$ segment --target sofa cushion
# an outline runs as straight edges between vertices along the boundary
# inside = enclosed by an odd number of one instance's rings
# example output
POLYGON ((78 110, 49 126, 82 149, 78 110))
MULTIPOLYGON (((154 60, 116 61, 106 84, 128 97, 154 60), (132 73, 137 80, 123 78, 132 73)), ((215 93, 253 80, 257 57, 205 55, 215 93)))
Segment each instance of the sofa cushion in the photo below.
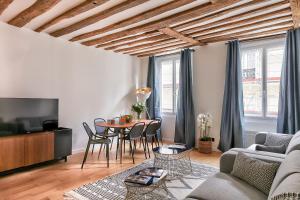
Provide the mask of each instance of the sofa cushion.
POLYGON ((269 152, 258 151, 254 151, 246 149, 238 148, 234 148, 222 154, 222 155, 220 159, 220 171, 226 173, 231 173, 236 156, 239 153, 237 152, 242 152, 251 157, 254 158, 268 162, 272 162, 279 163, 283 162, 283 161, 286 156, 285 154, 281 154, 269 152))
POLYGON ((221 199, 224 200, 240 199, 243 200, 266 200, 267 196, 263 193, 245 182, 228 174, 222 173, 218 173, 210 177, 191 193, 188 195, 187 199, 213 200, 221 199))
POLYGON ((276 146, 270 146, 260 145, 256 145, 256 150, 259 151, 263 151, 277 153, 284 154, 286 149, 285 145, 283 143, 282 145, 276 146))
POLYGON ((266 146, 274 146, 285 145, 285 148, 287 148, 293 136, 294 135, 284 134, 272 133, 268 133, 266 137, 266 140, 264 144, 266 146))
POLYGON ((286 158, 282 163, 279 168, 273 182, 269 195, 269 199, 276 194, 278 194, 283 191, 285 190, 281 189, 284 188, 289 189, 285 191, 286 192, 299 192, 300 190, 300 183, 298 182, 293 182, 289 181, 292 180, 294 176, 299 178, 299 176, 294 174, 300 173, 300 150, 295 150, 288 154, 286 158), (296 184, 295 186, 299 189, 295 191, 292 191, 293 185, 296 184), (287 188, 291 188, 291 191, 290 189, 287 188), (275 190, 279 189, 278 190, 278 191, 275 190), (288 177, 291 176, 293 177, 288 177), (284 180, 287 179, 286 181, 284 180))
POLYGON ((290 142, 288 146, 287 147, 286 154, 288 154, 294 150, 300 150, 300 131, 298 131, 293 137, 290 142))
POLYGON ((232 172, 231 173, 232 175, 241 179, 268 195, 274 178, 277 170, 279 166, 279 164, 275 163, 269 163, 256 159, 250 157, 240 152, 239 152, 235 160, 232 172))

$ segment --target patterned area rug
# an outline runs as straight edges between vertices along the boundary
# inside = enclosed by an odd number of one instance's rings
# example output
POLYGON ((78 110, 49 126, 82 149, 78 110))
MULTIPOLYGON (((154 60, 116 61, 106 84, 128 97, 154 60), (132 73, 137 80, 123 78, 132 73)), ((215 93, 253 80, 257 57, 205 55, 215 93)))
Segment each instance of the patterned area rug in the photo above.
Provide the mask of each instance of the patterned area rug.
MULTIPOLYGON (((64 198, 66 200, 124 200, 126 195, 126 188, 123 182, 127 176, 140 170, 147 167, 151 167, 153 165, 153 161, 146 161, 141 164, 129 169, 114 175, 112 175, 98 181, 84 185, 69 192, 65 193, 64 198)), ((151 200, 156 199, 164 199, 177 200, 184 199, 191 191, 197 187, 209 176, 219 171, 217 168, 207 165, 195 162, 192 162, 192 167, 193 171, 192 174, 182 177, 184 178, 168 181, 166 182, 168 193, 159 189, 152 192, 151 196, 151 200)))

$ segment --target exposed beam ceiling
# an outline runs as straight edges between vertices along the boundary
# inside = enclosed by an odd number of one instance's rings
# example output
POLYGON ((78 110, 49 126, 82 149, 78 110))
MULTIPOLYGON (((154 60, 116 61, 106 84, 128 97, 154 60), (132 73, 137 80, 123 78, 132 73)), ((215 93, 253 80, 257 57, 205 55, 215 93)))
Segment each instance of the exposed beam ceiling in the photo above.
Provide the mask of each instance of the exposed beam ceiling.
POLYGON ((294 28, 298 28, 300 25, 300 0, 290 0, 290 5, 291 7, 293 20, 294 24, 294 28))
POLYGON ((36 29, 35 31, 40 32, 46 29, 51 26, 56 24, 65 19, 73 17, 89 10, 99 6, 109 1, 110 0, 87 0, 78 5, 63 13, 47 22, 36 29))
POLYGON ((142 13, 129 18, 118 22, 107 26, 103 28, 99 29, 73 37, 70 41, 76 41, 85 39, 90 37, 108 32, 112 30, 114 30, 125 27, 129 25, 135 24, 135 23, 143 21, 147 19, 149 19, 158 15, 177 8, 190 3, 194 2, 196 0, 175 0, 177 1, 172 1, 155 8, 149 10, 142 13))
POLYGON ((218 10, 227 6, 229 6, 235 3, 239 2, 239 0, 224 0, 220 1, 217 1, 219 2, 213 4, 211 3, 206 3, 191 9, 178 13, 162 19, 158 20, 142 25, 122 31, 105 36, 88 41, 81 43, 88 46, 90 46, 94 45, 108 41, 113 40, 131 35, 138 34, 138 33, 150 31, 157 30, 164 28, 173 24, 188 20, 192 18, 195 18, 218 10))
POLYGON ((0 16, 4 10, 14 1, 12 0, 0 0, 0 16))
POLYGON ((58 37, 63 35, 68 34, 75 31, 85 27, 92 24, 109 17, 125 10, 132 8, 148 1, 150 0, 128 0, 121 3, 106 10, 100 12, 96 14, 78 22, 69 26, 55 31, 49 34, 55 37, 58 37))
POLYGON ((204 45, 210 43, 237 39, 242 40, 248 40, 265 37, 282 36, 286 30, 300 27, 300 0, 211 0, 207 1, 187 0, 169 0, 165 1, 143 0, 81 0, 73 1, 51 0, 36 0, 24 1, 0 0, 0 20, 19 27, 25 26, 38 32, 42 32, 65 39, 85 45, 126 54, 138 56, 145 56, 177 51, 182 48, 204 45), (17 8, 15 12, 13 8, 17 8))
POLYGON ((11 20, 8 22, 11 26, 12 25, 19 27, 22 27, 28 23, 33 19, 49 10, 62 0, 37 0, 35 3, 23 11, 11 20))

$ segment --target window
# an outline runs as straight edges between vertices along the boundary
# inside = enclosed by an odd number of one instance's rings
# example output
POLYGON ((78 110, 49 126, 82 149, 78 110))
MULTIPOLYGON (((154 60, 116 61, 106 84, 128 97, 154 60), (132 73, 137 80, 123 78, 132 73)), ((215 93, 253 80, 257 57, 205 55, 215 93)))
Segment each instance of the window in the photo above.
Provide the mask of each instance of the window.
POLYGON ((243 86, 244 110, 245 116, 260 117, 277 117, 280 81, 281 71, 283 59, 284 49, 284 42, 280 40, 271 43, 257 44, 249 46, 242 47, 241 50, 242 76, 243 86))
POLYGON ((158 66, 160 67, 161 73, 161 86, 160 84, 161 90, 161 111, 164 113, 175 113, 176 111, 177 100, 179 81, 179 72, 180 60, 179 55, 174 55, 176 56, 170 56, 162 57, 158 59, 158 66))

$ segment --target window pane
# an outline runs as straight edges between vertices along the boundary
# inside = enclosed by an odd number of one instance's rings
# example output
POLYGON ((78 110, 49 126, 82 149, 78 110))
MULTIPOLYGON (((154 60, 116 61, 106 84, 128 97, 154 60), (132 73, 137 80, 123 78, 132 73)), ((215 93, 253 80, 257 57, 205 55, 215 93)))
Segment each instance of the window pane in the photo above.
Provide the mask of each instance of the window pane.
POLYGON ((175 112, 177 109, 177 98, 178 94, 179 82, 179 78, 180 64, 180 60, 176 60, 175 62, 176 72, 176 87, 175 85, 176 89, 176 93, 175 96, 176 94, 175 99, 176 103, 175 104, 175 112))
POLYGON ((283 59, 284 48, 285 47, 281 46, 280 47, 276 47, 267 49, 267 116, 273 117, 275 116, 276 118, 278 111, 278 105, 279 93, 280 81, 281 71, 283 59))
POLYGON ((172 112, 173 110, 173 69, 173 62, 172 60, 168 60, 166 61, 162 61, 161 64, 162 82, 162 106, 162 111, 165 112, 172 112))
POLYGON ((262 52, 263 52, 261 48, 257 48, 255 49, 251 49, 242 51, 242 73, 243 89, 244 111, 245 115, 248 116, 261 116, 263 115, 262 108, 262 52))

